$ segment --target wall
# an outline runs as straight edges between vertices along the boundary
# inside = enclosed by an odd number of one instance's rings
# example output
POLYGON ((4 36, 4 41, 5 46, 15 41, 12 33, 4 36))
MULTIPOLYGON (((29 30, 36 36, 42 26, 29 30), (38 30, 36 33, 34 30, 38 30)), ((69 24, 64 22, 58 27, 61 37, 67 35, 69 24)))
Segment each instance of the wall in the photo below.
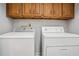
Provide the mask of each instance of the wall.
POLYGON ((69 32, 72 33, 79 34, 79 3, 76 3, 75 6, 75 18, 70 20, 69 23, 69 32))
POLYGON ((0 4, 0 34, 7 33, 5 32, 10 32, 12 29, 12 23, 10 19, 6 17, 6 5, 1 3, 0 4))
POLYGON ((45 19, 37 20, 39 19, 35 20, 31 19, 33 20, 29 19, 31 20, 27 19, 27 20, 22 19, 18 19, 20 20, 14 20, 14 27, 16 28, 17 25, 26 24, 27 24, 31 23, 33 27, 36 31, 36 39, 35 37, 36 41, 35 39, 36 43, 36 52, 39 51, 40 43, 40 41, 41 37, 40 39, 41 31, 41 27, 44 26, 63 26, 64 27, 66 32, 68 31, 67 25, 67 21, 63 20, 43 20, 45 19))

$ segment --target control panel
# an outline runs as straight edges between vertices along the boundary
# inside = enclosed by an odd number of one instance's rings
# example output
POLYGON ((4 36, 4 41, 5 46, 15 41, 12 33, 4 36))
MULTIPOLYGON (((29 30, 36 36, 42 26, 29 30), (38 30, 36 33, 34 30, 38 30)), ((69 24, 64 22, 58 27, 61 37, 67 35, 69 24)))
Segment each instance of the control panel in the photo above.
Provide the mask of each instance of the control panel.
POLYGON ((52 27, 46 26, 44 27, 42 27, 42 32, 64 32, 64 28, 62 26, 58 27, 59 26, 54 27, 50 26, 52 27))

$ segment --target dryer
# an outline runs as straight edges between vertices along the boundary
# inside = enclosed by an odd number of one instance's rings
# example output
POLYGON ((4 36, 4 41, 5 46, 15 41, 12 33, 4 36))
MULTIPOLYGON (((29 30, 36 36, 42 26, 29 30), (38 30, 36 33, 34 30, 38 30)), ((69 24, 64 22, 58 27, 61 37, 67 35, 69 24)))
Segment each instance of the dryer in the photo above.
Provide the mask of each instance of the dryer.
POLYGON ((75 34, 67 33, 64 32, 64 28, 62 27, 51 27, 45 26, 47 27, 42 27, 42 55, 45 56, 79 56, 79 35, 75 34))

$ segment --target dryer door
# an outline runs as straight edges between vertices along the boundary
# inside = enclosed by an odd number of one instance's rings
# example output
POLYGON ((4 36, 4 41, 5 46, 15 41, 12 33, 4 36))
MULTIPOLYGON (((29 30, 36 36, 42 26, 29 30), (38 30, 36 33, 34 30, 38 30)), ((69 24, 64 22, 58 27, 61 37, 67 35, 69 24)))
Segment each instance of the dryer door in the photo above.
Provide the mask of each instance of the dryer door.
POLYGON ((62 47, 48 47, 47 50, 47 56, 79 56, 79 46, 71 46, 65 47, 66 46, 62 47))

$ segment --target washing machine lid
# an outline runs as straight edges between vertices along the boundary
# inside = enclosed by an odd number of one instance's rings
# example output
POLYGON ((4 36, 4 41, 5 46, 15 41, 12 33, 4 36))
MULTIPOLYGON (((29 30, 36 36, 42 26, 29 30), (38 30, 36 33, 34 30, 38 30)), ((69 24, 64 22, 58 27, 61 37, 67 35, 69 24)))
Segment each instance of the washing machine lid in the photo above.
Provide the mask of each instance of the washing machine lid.
POLYGON ((79 35, 75 34, 67 33, 63 32, 65 33, 43 33, 41 34, 45 37, 51 37, 49 38, 54 37, 79 37, 79 35))
POLYGON ((8 33, 5 34, 1 35, 0 34, 0 38, 34 38, 35 36, 35 32, 12 32, 8 33))

